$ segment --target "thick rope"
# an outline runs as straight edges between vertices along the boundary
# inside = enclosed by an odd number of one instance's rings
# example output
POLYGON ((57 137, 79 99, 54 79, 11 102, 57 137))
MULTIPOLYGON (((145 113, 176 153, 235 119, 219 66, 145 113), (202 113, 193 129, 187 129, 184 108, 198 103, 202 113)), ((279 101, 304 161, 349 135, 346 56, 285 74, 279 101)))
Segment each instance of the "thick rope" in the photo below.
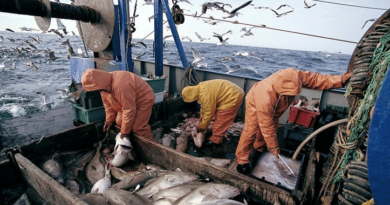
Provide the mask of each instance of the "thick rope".
POLYGON ((373 59, 369 67, 371 73, 373 74, 371 80, 367 89, 364 95, 364 99, 361 99, 358 103, 357 108, 353 116, 350 120, 347 126, 347 141, 342 141, 342 146, 346 148, 354 148, 352 149, 347 149, 345 155, 341 162, 341 166, 337 170, 337 172, 334 177, 332 183, 335 184, 343 179, 343 175, 344 171, 346 165, 361 158, 361 154, 357 148, 361 145, 357 142, 362 142, 361 138, 365 135, 363 134, 368 131, 370 123, 370 119, 369 115, 370 111, 375 104, 378 95, 388 68, 390 65, 390 47, 385 47, 386 43, 390 42, 390 32, 387 32, 380 40, 379 46, 375 50, 373 55, 373 59))

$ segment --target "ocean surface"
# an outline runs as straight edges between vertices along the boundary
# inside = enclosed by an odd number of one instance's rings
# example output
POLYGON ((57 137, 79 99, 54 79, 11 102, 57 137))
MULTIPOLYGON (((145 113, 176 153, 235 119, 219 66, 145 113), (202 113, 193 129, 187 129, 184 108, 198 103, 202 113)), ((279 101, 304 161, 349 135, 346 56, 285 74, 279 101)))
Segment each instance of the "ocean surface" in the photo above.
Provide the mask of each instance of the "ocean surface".
MULTIPOLYGON (((0 119, 8 119, 70 105, 56 90, 67 88, 70 84, 70 64, 66 47, 59 44, 68 38, 75 53, 79 49, 84 52, 84 47, 80 37, 67 35, 61 39, 55 34, 41 34, 25 32, 0 32, 3 39, 0 43, 0 119), (39 50, 52 50, 59 59, 47 61, 48 55, 43 52, 37 53, 23 51, 18 57, 16 50, 11 49, 16 47, 31 48, 28 44, 22 44, 26 39, 39 50), (53 103, 49 105, 43 105, 43 100, 37 92, 45 93, 53 103), (31 62, 35 64, 38 70, 33 69, 26 64, 31 62), (38 45, 31 37, 36 38, 37 34, 41 41, 38 45), (16 69, 11 69, 13 61, 16 69), (13 44, 8 38, 15 40, 13 44)), ((290 67, 302 70, 336 75, 344 73, 347 69, 350 58, 350 55, 334 53, 329 56, 322 52, 303 51, 230 45, 216 46, 216 44, 191 42, 183 41, 183 45, 188 61, 192 62, 194 58, 191 49, 193 48, 199 52, 201 57, 206 58, 200 64, 207 63, 197 69, 210 70, 226 74, 228 71, 221 59, 227 56, 231 56, 236 60, 223 62, 234 68, 230 75, 243 76, 252 78, 263 79, 280 69, 290 67), (264 60, 253 57, 243 56, 234 56, 233 54, 240 51, 253 52, 261 56, 264 60)), ((167 64, 181 66, 181 62, 172 38, 166 42, 164 54, 167 64)), ((133 55, 138 55, 147 52, 140 60, 153 61, 153 40, 145 40, 147 48, 140 45, 132 47, 133 55)), ((88 51, 89 56, 93 56, 91 51, 88 51)), ((134 43, 139 39, 133 39, 134 43)))

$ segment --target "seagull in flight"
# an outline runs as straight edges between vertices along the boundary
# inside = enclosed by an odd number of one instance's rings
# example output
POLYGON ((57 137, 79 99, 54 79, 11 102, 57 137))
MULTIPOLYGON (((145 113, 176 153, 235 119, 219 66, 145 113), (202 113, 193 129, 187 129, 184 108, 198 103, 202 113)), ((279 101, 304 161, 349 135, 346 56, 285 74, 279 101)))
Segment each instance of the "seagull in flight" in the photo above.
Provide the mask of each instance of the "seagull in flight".
POLYGON ((372 18, 374 19, 370 19, 366 21, 362 27, 363 30, 364 26, 368 23, 366 22, 371 22, 372 21, 373 22, 377 20, 377 18, 372 18))
POLYGON ((227 64, 223 63, 228 71, 228 72, 225 73, 229 73, 237 71, 237 70, 232 68, 227 64))
POLYGON ((222 63, 223 62, 227 60, 234 61, 236 60, 233 58, 234 57, 228 56, 221 59, 222 63))
POLYGON ((197 37, 198 37, 200 41, 209 40, 211 39, 209 38, 202 38, 196 31, 195 33, 197 37))
POLYGON ((39 30, 32 28, 21 27, 19 28, 23 31, 39 31, 39 30))
POLYGON ((217 21, 206 20, 202 19, 205 23, 207 23, 211 25, 216 25, 217 23, 217 21))
POLYGON ((187 39, 188 40, 191 42, 193 41, 187 36, 182 36, 181 40, 187 39))
POLYGON ((264 61, 264 60, 261 56, 254 52, 247 52, 239 51, 239 52, 232 54, 236 56, 238 55, 245 56, 254 57, 264 61))
POLYGON ((66 99, 64 98, 69 98, 68 92, 70 91, 67 89, 57 89, 55 90, 61 94, 61 97, 59 98, 66 99))
POLYGON ((304 0, 305 7, 303 8, 308 9, 316 5, 316 3, 312 5, 308 5, 306 1, 307 0, 304 0))
POLYGON ((284 15, 288 15, 286 14, 293 12, 293 10, 288 11, 283 13, 279 13, 276 11, 272 9, 269 9, 274 12, 276 17, 278 17, 278 18, 284 15))
POLYGON ((28 66, 36 70, 38 70, 38 67, 36 66, 35 65, 33 62, 29 62, 28 64, 27 62, 27 66, 28 66))
POLYGON ((173 37, 173 35, 166 35, 168 36, 164 36, 163 39, 164 40, 168 38, 173 37))
POLYGON ((278 10, 282 8, 283 7, 288 7, 292 9, 293 11, 294 9, 294 8, 286 4, 283 4, 279 6, 276 10, 278 10))
POLYGON ((216 33, 214 33, 213 37, 215 37, 219 39, 219 43, 218 41, 217 45, 222 45, 227 44, 227 40, 230 38, 223 39, 222 36, 216 33))
POLYGON ((54 103, 53 100, 50 99, 49 96, 48 96, 44 93, 39 92, 35 92, 39 95, 40 95, 40 96, 43 100, 43 105, 49 105, 54 103))
POLYGON ((132 43, 131 46, 138 46, 138 44, 140 44, 146 48, 147 48, 147 45, 142 41, 139 41, 132 43))
POLYGON ((57 18, 57 30, 62 30, 65 35, 69 32, 66 31, 66 28, 63 23, 62 23, 60 19, 57 18))
POLYGON ((145 55, 147 52, 145 52, 141 54, 137 56, 138 55, 132 54, 132 58, 135 59, 141 59, 141 57, 145 55))
POLYGON ((231 35, 232 33, 232 31, 230 30, 226 32, 220 35, 220 34, 213 32, 214 34, 214 38, 215 36, 219 36, 223 37, 225 35, 230 33, 231 35))
POLYGON ((7 28, 4 30, 14 33, 14 31, 8 28, 7 28))
POLYGON ((194 49, 195 48, 191 48, 194 58, 194 62, 193 60, 192 64, 195 65, 199 63, 205 59, 205 58, 200 56, 199 52, 194 49))
POLYGON ((183 2, 187 3, 191 5, 194 5, 192 4, 187 0, 179 0, 176 2, 180 3, 178 2, 183 2))
POLYGON ((229 18, 233 18, 231 17, 238 16, 240 14, 242 14, 237 11, 249 5, 249 3, 250 5, 252 1, 252 0, 245 3, 231 11, 230 11, 228 16, 227 17, 223 17, 224 19, 229 18))
POLYGON ((242 33, 241 38, 243 38, 245 36, 252 36, 250 35, 254 36, 254 35, 251 31, 252 28, 256 28, 257 27, 252 27, 248 30, 246 30, 246 27, 244 27, 239 31, 242 33))
POLYGON ((30 38, 36 42, 36 43, 40 44, 40 39, 38 35, 36 35, 36 38, 29 36, 29 38, 30 38))

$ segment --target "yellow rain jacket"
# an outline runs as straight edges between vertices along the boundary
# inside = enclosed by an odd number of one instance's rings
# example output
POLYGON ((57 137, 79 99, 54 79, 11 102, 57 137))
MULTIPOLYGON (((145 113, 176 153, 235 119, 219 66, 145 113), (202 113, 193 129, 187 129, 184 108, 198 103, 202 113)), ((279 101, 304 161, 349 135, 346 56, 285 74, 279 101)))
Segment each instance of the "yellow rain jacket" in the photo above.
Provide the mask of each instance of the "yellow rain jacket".
POLYGON ((148 123, 155 98, 154 92, 147 82, 138 76, 130 72, 122 71, 107 72, 102 70, 92 69, 87 69, 82 76, 82 85, 86 91, 102 90, 106 90, 109 92, 100 92, 105 109, 107 123, 116 121, 117 125, 121 127, 121 133, 128 134, 132 131, 141 136, 151 138, 150 127, 147 123, 148 123))
POLYGON ((198 127, 206 129, 213 118, 216 110, 226 110, 231 108, 235 106, 242 101, 244 95, 244 91, 240 87, 235 84, 231 82, 226 80, 216 79, 202 82, 195 86, 188 86, 184 88, 182 92, 183 100, 186 102, 190 102, 197 101, 201 106, 200 115, 202 120, 198 127))

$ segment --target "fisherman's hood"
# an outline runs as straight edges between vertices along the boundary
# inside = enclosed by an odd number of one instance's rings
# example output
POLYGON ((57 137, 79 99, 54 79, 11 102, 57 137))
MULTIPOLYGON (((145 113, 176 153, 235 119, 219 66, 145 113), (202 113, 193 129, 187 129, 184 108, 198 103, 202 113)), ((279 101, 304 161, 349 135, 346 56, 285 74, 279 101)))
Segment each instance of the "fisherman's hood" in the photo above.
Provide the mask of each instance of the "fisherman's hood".
POLYGON ((300 93, 302 89, 302 84, 301 79, 298 72, 295 70, 291 68, 287 68, 279 71, 275 73, 276 77, 274 78, 273 87, 276 93, 280 95, 290 96, 294 96, 300 93))
POLYGON ((199 99, 199 87, 197 86, 188 86, 186 87, 182 90, 182 94, 184 102, 191 102, 195 101, 199 99))
POLYGON ((110 90, 112 79, 112 73, 107 72, 105 71, 94 69, 87 69, 82 75, 81 83, 86 91, 105 90, 110 90))

